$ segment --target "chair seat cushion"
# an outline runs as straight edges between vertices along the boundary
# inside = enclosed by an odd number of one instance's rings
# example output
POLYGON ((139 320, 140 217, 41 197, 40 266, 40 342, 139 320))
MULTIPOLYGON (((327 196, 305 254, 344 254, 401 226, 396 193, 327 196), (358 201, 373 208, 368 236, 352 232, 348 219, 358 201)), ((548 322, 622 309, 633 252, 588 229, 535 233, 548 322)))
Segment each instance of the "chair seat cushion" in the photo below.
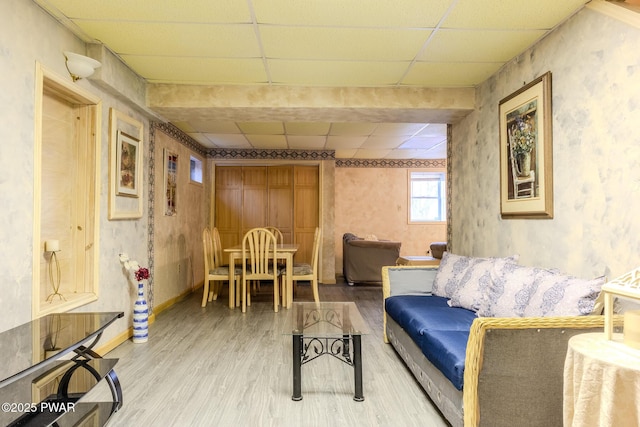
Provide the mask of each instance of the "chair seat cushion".
MULTIPOLYGON (((293 268, 293 276, 311 275, 313 272, 312 266, 306 263, 294 263, 293 268)), ((283 270, 283 274, 286 274, 286 270, 283 270)))
MULTIPOLYGON (((211 275, 229 275, 229 267, 227 266, 219 266, 209 271, 210 276, 211 275)), ((236 266, 234 274, 238 275, 242 274, 242 269, 236 266)))

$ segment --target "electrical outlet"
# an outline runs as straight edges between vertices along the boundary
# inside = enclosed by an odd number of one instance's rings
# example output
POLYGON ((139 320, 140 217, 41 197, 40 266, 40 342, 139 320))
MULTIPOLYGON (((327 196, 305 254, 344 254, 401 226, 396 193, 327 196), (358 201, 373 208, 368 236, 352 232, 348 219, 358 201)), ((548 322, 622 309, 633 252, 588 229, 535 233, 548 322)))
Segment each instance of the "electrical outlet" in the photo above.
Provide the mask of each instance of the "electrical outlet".
POLYGON ((182 272, 181 271, 181 265, 179 262, 178 267, 178 273, 182 272))

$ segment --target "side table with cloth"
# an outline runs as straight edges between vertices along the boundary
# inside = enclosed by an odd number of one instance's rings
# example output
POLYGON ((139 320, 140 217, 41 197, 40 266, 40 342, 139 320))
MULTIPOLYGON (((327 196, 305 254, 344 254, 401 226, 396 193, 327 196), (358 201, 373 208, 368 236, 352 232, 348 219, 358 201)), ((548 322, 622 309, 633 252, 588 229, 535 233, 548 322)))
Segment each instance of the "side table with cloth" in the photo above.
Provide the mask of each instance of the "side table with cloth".
POLYGON ((564 396, 563 407, 564 427, 592 426, 605 427, 640 427, 640 351, 623 344, 621 334, 614 334, 614 340, 606 340, 603 333, 588 333, 574 336, 569 340, 564 372, 564 396))

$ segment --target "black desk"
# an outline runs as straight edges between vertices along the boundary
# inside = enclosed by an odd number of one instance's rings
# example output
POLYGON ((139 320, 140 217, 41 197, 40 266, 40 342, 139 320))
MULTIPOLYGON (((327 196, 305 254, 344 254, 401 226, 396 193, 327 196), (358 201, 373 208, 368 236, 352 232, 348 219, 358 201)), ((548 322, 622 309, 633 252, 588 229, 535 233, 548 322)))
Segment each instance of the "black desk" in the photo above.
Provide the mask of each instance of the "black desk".
POLYGON ((2 406, 0 413, 0 425, 27 426, 104 425, 110 416, 122 406, 122 392, 119 381, 113 369, 118 359, 103 359, 93 349, 107 327, 123 316, 122 312, 101 313, 70 313, 52 314, 0 333, 0 402, 2 406), (112 401, 83 403, 80 399, 101 380, 105 380, 112 394, 112 401))

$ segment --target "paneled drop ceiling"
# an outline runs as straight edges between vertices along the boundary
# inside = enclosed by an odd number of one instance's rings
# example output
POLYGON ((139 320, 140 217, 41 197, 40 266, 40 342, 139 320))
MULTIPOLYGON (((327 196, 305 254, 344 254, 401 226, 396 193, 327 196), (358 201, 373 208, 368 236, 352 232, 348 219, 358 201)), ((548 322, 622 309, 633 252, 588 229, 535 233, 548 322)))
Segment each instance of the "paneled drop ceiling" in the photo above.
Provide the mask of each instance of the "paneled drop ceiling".
MULTIPOLYGON (((485 80, 507 62, 521 53, 585 5, 589 0, 189 0, 178 2, 166 0, 33 0, 86 42, 102 43, 136 73, 145 79, 150 86, 174 87, 177 92, 184 86, 270 87, 275 91, 290 88, 357 88, 361 90, 423 88, 453 89, 474 87, 485 80)), ((333 149, 339 158, 443 158, 446 154, 446 126, 444 122, 414 120, 421 115, 394 116, 387 120, 360 120, 372 114, 319 114, 305 120, 266 114, 234 116, 235 106, 231 103, 221 115, 219 106, 207 113, 207 108, 199 106, 197 115, 185 116, 185 106, 160 108, 158 113, 208 148, 333 149)))

